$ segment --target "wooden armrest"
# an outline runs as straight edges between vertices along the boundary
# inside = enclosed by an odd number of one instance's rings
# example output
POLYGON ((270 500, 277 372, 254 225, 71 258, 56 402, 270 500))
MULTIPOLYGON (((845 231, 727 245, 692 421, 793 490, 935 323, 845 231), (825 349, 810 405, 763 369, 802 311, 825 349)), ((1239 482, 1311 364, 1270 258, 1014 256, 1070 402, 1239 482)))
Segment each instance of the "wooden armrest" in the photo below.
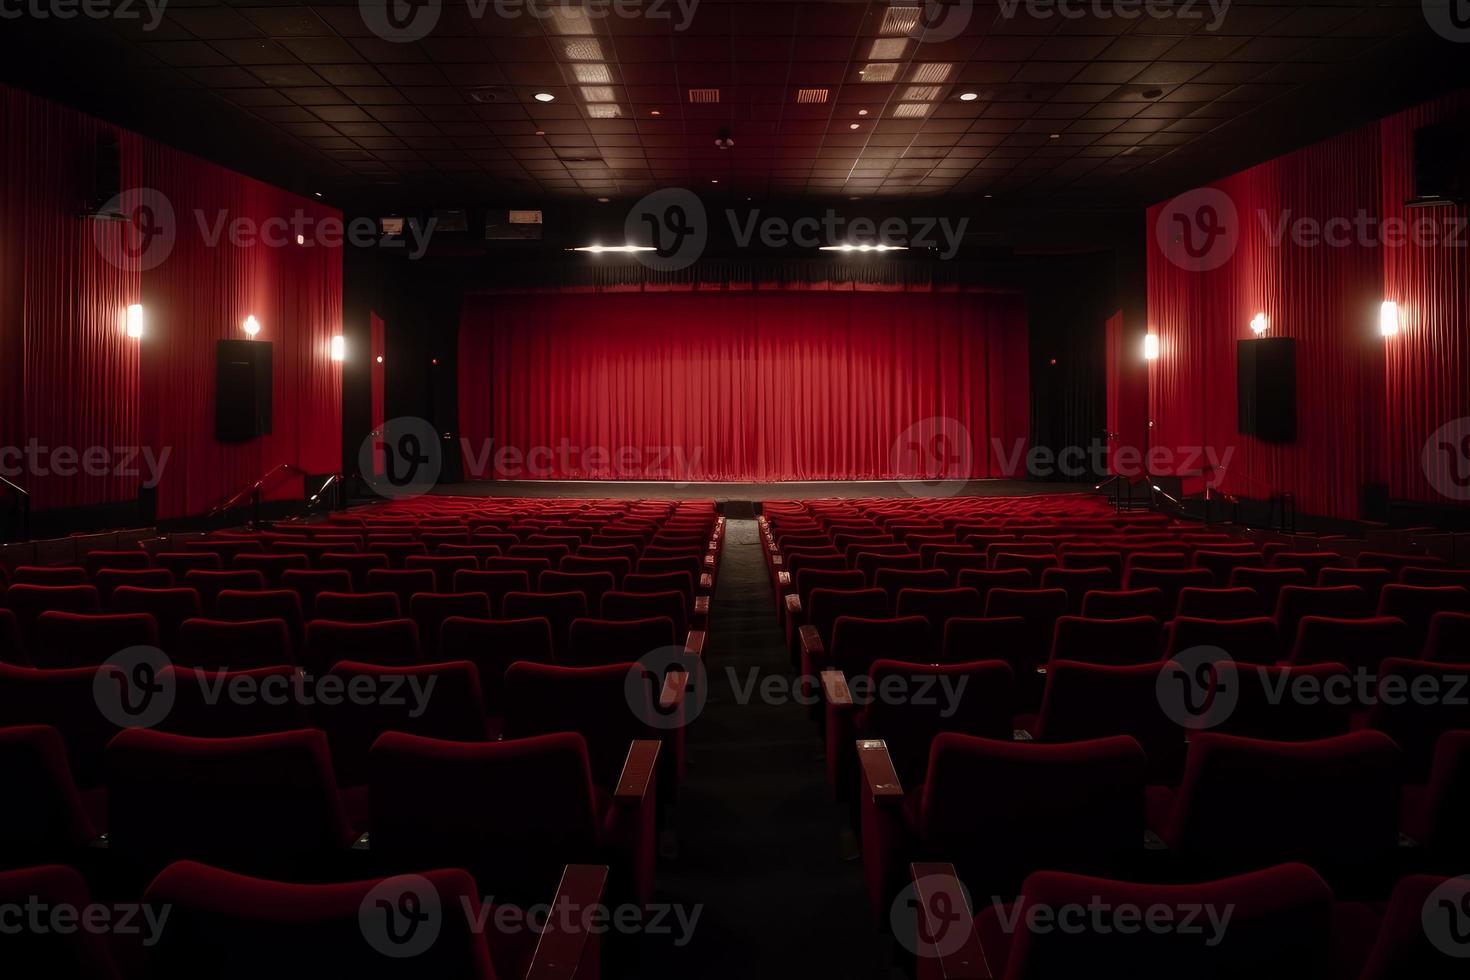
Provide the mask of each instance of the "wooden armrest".
POLYGON ((778 567, 783 566, 783 557, 778 553, 774 553, 771 558, 771 564, 778 567))
POLYGON ((370 832, 364 832, 361 836, 356 839, 351 846, 349 850, 358 851, 368 851, 371 849, 370 838, 370 832))
POLYGON ((947 980, 990 980, 993 976, 973 925, 973 915, 953 866, 942 863, 914 863, 910 867, 914 882, 919 955, 937 965, 937 970, 921 972, 947 980))
POLYGON ((789 593, 784 595, 784 607, 787 615, 796 616, 800 616, 802 611, 802 606, 800 596, 795 593, 789 593))
POLYGON ((586 918, 602 910, 609 873, 608 867, 597 865, 566 865, 551 908, 574 910, 578 921, 570 928, 556 915, 547 915, 524 980, 572 980, 578 975, 583 960, 597 941, 586 918))
POLYGON ((824 647, 819 634, 815 626, 808 624, 800 627, 799 632, 799 638, 803 654, 808 658, 808 662, 813 663, 824 657, 824 647))
POLYGON ((657 739, 632 741, 614 795, 614 801, 620 803, 637 803, 643 800, 653 785, 656 764, 661 744, 657 739))
POLYGON ((694 604, 694 611, 696 615, 708 616, 710 609, 710 597, 706 595, 695 597, 694 604))
POLYGON ((898 807, 902 803, 904 792, 885 742, 881 739, 857 741, 858 758, 864 781, 871 798, 880 806, 898 807))
POLYGON ((702 630, 691 630, 687 635, 684 654, 701 658, 707 637, 707 632, 702 630))
POLYGON ((711 567, 715 565, 718 557, 711 551, 704 556, 704 564, 711 567))
POLYGON ((778 584, 783 587, 790 587, 792 582, 790 573, 787 571, 780 571, 777 575, 778 584))
POLYGON ((849 708, 853 706, 852 696, 844 675, 841 670, 823 670, 820 675, 826 701, 831 706, 841 708, 849 708))
POLYGON ((699 587, 706 591, 712 589, 713 585, 712 576, 708 573, 702 573, 699 582, 699 587))
POLYGON ((677 708, 683 701, 689 677, 688 671, 678 670, 672 670, 666 676, 659 697, 659 707, 662 712, 669 712, 677 708))
POLYGON ((1029 742, 1034 741, 1034 736, 1030 731, 1023 729, 1013 729, 1012 737, 1014 741, 1022 741, 1029 742))

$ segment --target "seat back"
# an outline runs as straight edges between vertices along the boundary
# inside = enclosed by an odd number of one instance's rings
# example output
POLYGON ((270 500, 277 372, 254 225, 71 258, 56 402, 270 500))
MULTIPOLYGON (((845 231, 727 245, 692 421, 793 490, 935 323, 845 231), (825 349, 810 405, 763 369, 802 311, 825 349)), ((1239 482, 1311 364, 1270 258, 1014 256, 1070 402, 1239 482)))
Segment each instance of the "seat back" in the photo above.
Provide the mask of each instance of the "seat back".
POLYGON ((1263 609, 1260 598, 1254 590, 1249 588, 1208 588, 1186 587, 1180 590, 1173 616, 1224 620, 1253 618, 1267 614, 1268 610, 1263 609))
POLYGON ((1367 602, 1367 596, 1363 589, 1353 586, 1325 588, 1312 588, 1296 586, 1285 586, 1279 592, 1277 606, 1274 614, 1279 640, 1284 650, 1289 650, 1294 646, 1301 619, 1309 615, 1339 618, 1360 619, 1369 617, 1373 613, 1367 602))
POLYGON ((353 591, 368 591, 368 572, 375 570, 385 570, 390 568, 390 561, 387 555, 379 553, 334 552, 321 555, 317 566, 324 570, 346 570, 353 578, 353 591))
POLYGON ((874 587, 883 589, 889 596, 889 613, 897 614, 898 600, 900 592, 906 589, 942 590, 950 588, 950 581, 946 574, 936 569, 903 569, 881 568, 875 574, 874 587))
POLYGON ((441 624, 450 617, 488 619, 492 615, 488 596, 479 592, 458 593, 418 593, 410 599, 410 615, 417 625, 423 654, 426 659, 434 659, 437 655, 441 624))
MULTIPOLYGON (((1294 568, 1262 568, 1240 567, 1232 570, 1227 584, 1230 589, 1243 588, 1253 589, 1258 597, 1258 603, 1252 615, 1269 615, 1275 610, 1280 590, 1287 585, 1308 586, 1314 584, 1306 570, 1294 568)), ((1206 618, 1230 618, 1221 616, 1215 617, 1206 618)))
POLYGON ((400 618, 405 610, 400 604, 398 596, 391 592, 349 593, 319 593, 315 602, 315 614, 313 618, 343 622, 374 622, 400 618))
POLYGON ((586 610, 590 611, 598 609, 603 595, 617 588, 617 583, 613 575, 607 572, 571 572, 547 571, 540 574, 537 581, 537 591, 543 594, 579 592, 585 597, 586 610))
POLYGON ((297 674, 293 666, 283 665, 235 670, 197 669, 170 665, 160 675, 161 683, 173 691, 173 701, 166 716, 154 727, 159 731, 202 738, 230 738, 286 732, 313 727, 302 698, 296 695, 297 674))
POLYGON ((113 593, 113 608, 120 613, 145 613, 152 616, 157 627, 160 647, 167 652, 172 652, 179 627, 185 619, 201 616, 202 608, 199 593, 190 587, 154 589, 120 585, 113 593))
POLYGON ((65 745, 60 733, 51 725, 15 725, 0 728, 0 771, 5 773, 6 786, 14 804, 0 807, 0 869, 53 862, 70 863, 78 861, 88 843, 98 838, 98 832, 87 815, 72 776, 65 745))
POLYGON ((1080 615, 1087 592, 1095 590, 1117 589, 1121 581, 1121 574, 1108 567, 1063 567, 1046 569, 1042 574, 1040 584, 1043 589, 1059 588, 1066 592, 1068 597, 1068 612, 1073 615, 1080 615))
POLYGON ((227 739, 193 738, 138 728, 122 731, 106 748, 110 851, 129 869, 144 876, 155 874, 173 860, 189 859, 254 873, 297 875, 310 868, 326 866, 354 840, 336 788, 325 734, 312 730, 227 739))
POLYGON ((301 662, 310 674, 322 675, 340 661, 357 661, 383 666, 410 666, 421 662, 421 650, 417 628, 413 619, 399 619, 363 623, 316 620, 307 625, 305 651, 301 662))
POLYGON ((434 572, 428 569, 389 568, 391 569, 372 569, 367 572, 367 589, 362 591, 391 592, 398 596, 400 608, 408 613, 413 595, 421 593, 432 593, 436 591, 436 581, 434 572))
POLYGON ((905 588, 899 593, 896 608, 897 617, 920 616, 928 621, 932 660, 937 659, 942 647, 947 622, 953 618, 978 618, 984 615, 984 603, 977 590, 966 588, 935 588, 905 588))
POLYGON ((136 646, 159 646, 158 632, 152 616, 140 613, 126 614, 96 614, 47 611, 37 616, 31 661, 34 666, 47 669, 73 667, 98 666, 122 650, 136 646))
POLYGON ((840 615, 833 624, 826 665, 840 670, 850 676, 867 675, 876 660, 885 658, 913 663, 926 663, 932 659, 929 622, 922 616, 894 618, 869 618, 840 615))
MULTIPOLYGON (((508 667, 504 677, 505 707, 503 734, 507 741, 560 732, 576 732, 585 739, 593 779, 598 787, 608 792, 616 786, 633 740, 650 737, 645 704, 630 705, 628 694, 629 665, 623 664, 592 667, 566 667, 517 662, 508 667)), ((656 690, 647 691, 649 698, 656 696, 656 690)))
POLYGON ((1186 745, 1184 729, 1163 708, 1159 692, 1164 663, 1124 665, 1096 664, 1059 660, 1049 665, 1041 708, 1033 734, 1039 742, 1075 742, 1121 735, 1131 736, 1144 748, 1152 780, 1163 781, 1176 777, 1182 765, 1186 745))
POLYGON ((992 660, 934 666, 884 658, 873 661, 869 669, 871 702, 865 713, 864 738, 884 738, 902 783, 909 787, 923 782, 933 739, 945 731, 1004 741, 1011 737, 1014 706, 1014 674, 1004 661, 992 660), (886 693, 902 692, 897 698, 886 693))
POLYGON ((173 661, 177 666, 207 670, 250 670, 266 667, 291 666, 296 664, 295 647, 288 622, 278 618, 239 621, 202 618, 190 618, 180 625, 173 661))
POLYGON ((1169 624, 1165 641, 1165 655, 1171 657, 1195 647, 1219 647, 1236 662, 1270 664, 1275 663, 1281 655, 1275 619, 1263 617, 1233 620, 1218 620, 1190 617, 1178 617, 1169 624))
POLYGON ((1432 618, 1437 612, 1451 612, 1470 613, 1470 589, 1458 586, 1416 586, 1400 584, 1388 584, 1381 591, 1378 607, 1378 616, 1393 616, 1405 621, 1407 631, 1406 641, 1412 651, 1421 651, 1427 639, 1432 618))
POLYGON ((545 618, 551 627, 554 654, 559 659, 565 656, 569 647, 571 622, 576 619, 586 617, 589 609, 587 596, 582 590, 550 593, 510 593, 506 595, 504 605, 504 617, 512 619, 545 618))
POLYGON ((446 661, 466 661, 475 665, 480 681, 483 702, 488 715, 498 717, 505 712, 504 678, 509 665, 521 661, 544 664, 554 662, 551 627, 544 618, 497 620, 451 617, 441 624, 438 656, 446 661))
POLYGON ((947 620, 941 648, 940 663, 951 664, 987 660, 1002 660, 1012 668, 1013 675, 1025 670, 1034 670, 1035 664, 1027 653, 1027 645, 1033 636, 1027 622, 1023 617, 964 617, 947 620))
POLYGON ((1438 612, 1431 619, 1429 633, 1422 656, 1426 661, 1453 662, 1457 657, 1464 659, 1466 651, 1470 651, 1470 613, 1438 612))
POLYGON ((200 570, 186 571, 182 581, 183 586, 194 589, 200 596, 201 610, 213 614, 218 594, 225 590, 241 591, 262 590, 266 588, 266 582, 262 573, 256 570, 218 571, 200 570))
POLYGON ((431 555, 410 555, 405 558, 404 569, 409 571, 422 570, 429 570, 434 575, 434 588, 428 591, 447 593, 454 591, 454 576, 458 571, 477 571, 479 567, 477 559, 472 556, 431 555))
POLYGON ((1346 619, 1330 617, 1306 616, 1299 621, 1297 638, 1289 658, 1292 664, 1340 663, 1351 669, 1375 673, 1384 658, 1399 652, 1411 653, 1419 649, 1410 642, 1408 627, 1401 619, 1385 616, 1362 619, 1346 619))
POLYGON ((809 595, 806 615, 807 623, 816 629, 824 644, 831 645, 833 625, 840 616, 851 616, 873 619, 885 619, 887 610, 887 594, 880 589, 840 590, 816 588, 809 595))
POLYGON ((1155 588, 1129 590, 1090 590, 1083 599, 1082 616, 1094 619, 1120 619, 1141 616, 1150 616, 1162 622, 1170 618, 1172 610, 1165 608, 1166 597, 1162 590, 1155 588))
POLYGON ((1230 661, 1213 664, 1212 696, 1220 702, 1221 710, 1209 716, 1213 723, 1211 731, 1251 738, 1278 741, 1308 741, 1329 738, 1348 733, 1356 703, 1347 695, 1352 678, 1346 666, 1331 662, 1306 665, 1281 665, 1249 664, 1230 661))
POLYGON ((609 620, 626 621, 658 617, 669 618, 673 624, 676 640, 687 635, 688 620, 684 596, 679 592, 671 590, 659 593, 637 593, 622 591, 614 591, 603 594, 600 611, 601 617, 609 620))
POLYGON ((299 647, 304 640, 304 620, 300 595, 293 590, 284 588, 253 591, 222 590, 216 597, 212 617, 220 620, 244 622, 266 619, 277 619, 286 623, 294 646, 299 647))
POLYGON ((1124 665, 1156 663, 1162 658, 1161 627, 1159 621, 1147 616, 1108 620, 1094 620, 1076 616, 1062 616, 1056 621, 1050 655, 1050 661, 1067 660, 1083 663, 1124 665))
POLYGON ((6 908, 15 921, 0 937, 0 957, 19 975, 32 975, 73 980, 119 980, 122 976, 105 935, 98 928, 25 928, 22 909, 38 908, 43 922, 50 915, 73 911, 72 922, 95 906, 85 880, 76 870, 59 863, 37 864, 0 874, 0 907, 6 908))
POLYGON ((566 664, 576 666, 593 666, 607 664, 623 664, 638 661, 654 651, 668 649, 677 643, 674 621, 665 615, 632 620, 615 620, 585 617, 574 620, 570 626, 566 664))
POLYGON ((1379 667, 1377 688, 1368 719, 1369 727, 1389 735, 1402 751, 1405 782, 1416 783, 1424 781, 1431 765, 1435 744, 1445 732, 1470 728, 1470 660, 1461 651, 1461 663, 1441 663, 1394 657, 1384 658, 1379 667))

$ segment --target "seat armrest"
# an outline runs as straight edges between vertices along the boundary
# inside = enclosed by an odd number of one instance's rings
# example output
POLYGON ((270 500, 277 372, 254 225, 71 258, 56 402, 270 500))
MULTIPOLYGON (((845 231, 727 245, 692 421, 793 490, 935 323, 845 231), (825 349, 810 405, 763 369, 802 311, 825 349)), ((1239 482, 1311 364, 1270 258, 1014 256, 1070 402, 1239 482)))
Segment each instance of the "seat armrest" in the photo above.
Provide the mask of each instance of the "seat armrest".
POLYGON ((672 670, 666 676, 659 697, 659 708, 661 712, 671 712, 680 708, 683 703, 689 676, 686 671, 678 670, 672 670))
POLYGON ((854 751, 856 711, 845 676, 840 670, 824 670, 820 676, 823 695, 827 779, 829 791, 834 800, 853 801, 857 800, 854 751))
POLYGON ((773 553, 770 560, 772 565, 779 567, 783 566, 784 562, 783 556, 779 553, 773 553))
POLYGON ((953 866, 942 863, 915 863, 910 865, 914 888, 918 951, 917 974, 919 980, 991 980, 993 975, 973 924, 973 915, 953 866))
POLYGON ((691 630, 687 635, 685 647, 685 654, 696 657, 701 657, 703 652, 707 636, 706 632, 702 630, 691 630))
POLYGON ((524 980, 582 980, 596 975, 599 940, 587 918, 602 910, 610 868, 599 865, 566 865, 551 908, 571 910, 576 920, 569 922, 555 915, 547 916, 524 980), (582 969, 585 960, 591 969, 582 969))
POLYGON ((702 595, 695 598, 694 603, 694 611, 697 616, 708 616, 710 609, 710 597, 707 595, 702 595))
POLYGON ((701 574, 699 581, 699 587, 707 592, 713 588, 713 580, 711 575, 708 572, 701 574))
POLYGON ((857 740, 858 761, 867 796, 881 808, 901 806, 904 792, 885 741, 879 739, 857 740))
POLYGON ((654 739, 641 739, 632 741, 614 793, 614 800, 621 805, 640 802, 647 797, 654 784, 655 771, 661 743, 654 739))
POLYGON ((839 670, 823 670, 820 675, 823 690, 826 702, 829 706, 839 709, 849 709, 853 707, 852 696, 844 674, 839 670))
POLYGON ((784 588, 791 586, 791 576, 789 571, 784 570, 777 573, 777 577, 778 585, 784 588))
POLYGON ((785 611, 788 616, 800 616, 802 612, 802 603, 799 595, 795 593, 787 593, 784 597, 784 605, 785 611))
POLYGON ((800 627, 799 634, 801 649, 804 659, 815 665, 817 661, 824 658, 825 654, 824 647, 820 635, 815 626, 808 624, 800 627))

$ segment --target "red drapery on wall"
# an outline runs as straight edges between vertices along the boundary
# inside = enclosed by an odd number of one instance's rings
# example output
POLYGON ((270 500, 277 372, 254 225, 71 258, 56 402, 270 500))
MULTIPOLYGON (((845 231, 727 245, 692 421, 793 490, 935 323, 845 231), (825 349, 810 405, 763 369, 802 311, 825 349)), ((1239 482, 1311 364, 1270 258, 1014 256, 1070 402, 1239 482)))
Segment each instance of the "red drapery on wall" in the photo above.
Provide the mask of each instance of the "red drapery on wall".
POLYGON ((1151 445, 1187 456, 1201 446, 1227 462, 1219 482, 1228 491, 1254 497, 1291 491, 1301 512, 1358 518, 1363 484, 1388 480, 1394 497, 1444 503, 1421 472, 1420 453, 1426 435, 1442 424, 1470 412, 1470 372, 1466 371, 1468 249, 1447 244, 1387 244, 1388 220, 1464 221, 1465 209, 1406 210, 1402 203, 1410 196, 1413 128, 1468 103, 1463 97, 1388 119, 1255 167, 1209 186, 1225 194, 1234 210, 1235 248, 1218 268, 1198 272, 1171 261, 1156 232, 1175 207, 1169 201, 1149 209, 1148 300, 1150 329, 1159 336, 1160 355, 1149 370, 1151 445), (1297 338, 1298 436, 1292 445, 1271 445, 1237 433, 1236 341, 1254 337, 1248 325, 1258 311, 1270 318, 1269 335, 1297 338), (1379 303, 1395 298, 1405 315, 1402 335, 1385 341, 1378 333, 1379 303))
POLYGON ((1120 447, 1143 447, 1147 439, 1147 374, 1145 363, 1139 355, 1142 338, 1126 329, 1122 311, 1117 311, 1106 322, 1107 421, 1109 454, 1109 472, 1133 478, 1141 474, 1131 471, 1135 463, 1129 462, 1121 468, 1115 456, 1120 447))
POLYGON ((477 478, 742 480, 757 481, 1002 476, 1003 462, 1023 465, 1029 415, 1025 315, 1021 297, 999 293, 772 291, 621 294, 478 295, 467 298, 460 331, 459 387, 466 473, 477 478))
MULTIPOLYGON (((340 372, 330 358, 330 338, 341 331, 342 253, 324 222, 341 219, 339 212, 20 92, 0 87, 0 255, 1 447, 40 445, 123 454, 142 447, 162 464, 157 513, 163 518, 202 513, 281 462, 315 472, 333 472, 340 466, 340 372), (224 444, 214 440, 215 341, 243 337, 242 323, 253 314, 262 326, 257 340, 273 343, 273 434, 249 442, 224 444), (173 246, 157 264, 128 252, 131 231, 124 222, 95 222, 77 217, 91 191, 88 168, 99 134, 117 133, 122 167, 123 209, 129 211, 145 187, 166 199, 172 211, 173 246), (125 337, 125 307, 136 302, 145 306, 145 337, 125 337), (299 223, 271 233, 270 219, 299 223), (250 233, 265 228, 274 245, 250 233), (220 221, 239 223, 232 233, 220 221)), ((128 472, 64 475, 24 464, 19 479, 40 509, 131 501, 150 473, 138 451, 128 472)), ((299 495, 300 481, 287 481, 276 493, 299 495)))

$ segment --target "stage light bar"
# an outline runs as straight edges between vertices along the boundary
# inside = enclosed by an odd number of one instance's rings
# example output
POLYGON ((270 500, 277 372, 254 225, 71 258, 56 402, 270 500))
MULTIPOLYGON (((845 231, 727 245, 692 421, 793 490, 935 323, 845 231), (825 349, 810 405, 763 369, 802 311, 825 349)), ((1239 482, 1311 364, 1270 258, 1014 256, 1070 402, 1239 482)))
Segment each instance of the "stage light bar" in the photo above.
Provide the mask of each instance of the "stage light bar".
POLYGON ((820 246, 819 250, 826 251, 855 252, 884 252, 908 250, 906 246, 897 246, 882 244, 875 245, 867 244, 843 244, 837 245, 820 246))
POLYGON ((609 246, 593 245, 589 246, 576 247, 570 250, 577 252, 585 252, 594 254, 611 253, 631 253, 657 251, 654 246, 621 245, 609 246))

